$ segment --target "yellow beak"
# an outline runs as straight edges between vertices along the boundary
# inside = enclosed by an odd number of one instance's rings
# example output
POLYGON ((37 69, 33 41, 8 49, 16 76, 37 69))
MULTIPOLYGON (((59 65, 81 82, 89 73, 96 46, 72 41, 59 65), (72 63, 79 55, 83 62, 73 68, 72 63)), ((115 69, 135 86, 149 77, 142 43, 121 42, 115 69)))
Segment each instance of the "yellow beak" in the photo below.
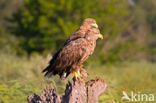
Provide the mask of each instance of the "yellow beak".
POLYGON ((103 39, 103 35, 101 34, 97 34, 97 37, 101 39, 103 39))
POLYGON ((98 26, 96 23, 91 25, 93 26, 91 27, 98 28, 98 26))

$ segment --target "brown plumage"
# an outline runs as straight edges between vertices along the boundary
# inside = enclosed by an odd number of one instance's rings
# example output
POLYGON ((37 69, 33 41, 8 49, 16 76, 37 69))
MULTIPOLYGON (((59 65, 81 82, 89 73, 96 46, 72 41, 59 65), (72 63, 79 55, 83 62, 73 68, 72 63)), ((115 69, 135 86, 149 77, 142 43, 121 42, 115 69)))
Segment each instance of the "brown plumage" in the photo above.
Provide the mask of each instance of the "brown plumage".
POLYGON ((47 73, 45 73, 45 77, 50 77, 50 76, 58 74, 62 79, 66 78, 70 73, 73 73, 79 71, 81 68, 81 66, 86 59, 92 54, 96 45, 96 41, 99 37, 103 37, 100 34, 99 30, 95 28, 90 28, 83 37, 79 37, 76 39, 70 39, 70 41, 61 49, 54 55, 47 68, 46 68, 42 71, 47 73))
MULTIPOLYGON (((97 25, 95 20, 91 18, 88 18, 84 20, 82 24, 79 28, 80 29, 78 29, 65 41, 64 46, 71 42, 72 41, 73 41, 79 38, 84 37, 87 31, 92 28, 98 28, 98 25, 97 25)), ((49 64, 50 64, 47 68, 42 71, 44 72, 48 70, 48 69, 52 67, 52 65, 55 61, 58 56, 58 55, 62 49, 59 50, 54 54, 52 59, 50 60, 49 64)))
POLYGON ((88 18, 84 20, 82 24, 79 28, 79 29, 74 32, 65 42, 64 45, 68 44, 69 42, 77 39, 81 37, 84 37, 87 31, 92 28, 98 28, 98 25, 97 25, 95 20, 91 18, 88 18))

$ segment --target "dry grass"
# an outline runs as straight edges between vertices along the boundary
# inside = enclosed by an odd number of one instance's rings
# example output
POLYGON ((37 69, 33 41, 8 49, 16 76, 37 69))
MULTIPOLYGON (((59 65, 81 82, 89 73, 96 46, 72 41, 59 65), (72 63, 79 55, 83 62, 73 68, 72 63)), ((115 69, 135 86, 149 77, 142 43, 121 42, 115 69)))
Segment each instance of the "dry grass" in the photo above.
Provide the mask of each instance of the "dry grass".
MULTIPOLYGON (((42 73, 41 74, 42 69, 46 66, 50 58, 51 58, 50 55, 45 57, 37 55, 35 55, 29 58, 25 57, 19 57, 14 55, 8 54, 0 54, 0 68, 1 72, 0 77, 0 103, 26 103, 26 97, 34 92, 38 93, 47 85, 51 85, 55 87, 59 92, 60 93, 64 93, 61 91, 63 91, 65 87, 64 86, 67 81, 61 81, 57 78, 59 77, 54 77, 49 80, 48 81, 44 79, 42 73)), ((122 63, 112 66, 98 66, 93 62, 88 63, 87 67, 90 74, 90 78, 89 79, 99 76, 103 78, 107 81, 108 85, 108 86, 107 90, 105 94, 101 96, 99 102, 102 103, 124 103, 121 99, 122 95, 122 91, 131 91, 147 93, 155 93, 156 89, 155 87, 156 83, 156 64, 149 63, 144 61, 140 61, 142 62, 126 62, 122 63)))

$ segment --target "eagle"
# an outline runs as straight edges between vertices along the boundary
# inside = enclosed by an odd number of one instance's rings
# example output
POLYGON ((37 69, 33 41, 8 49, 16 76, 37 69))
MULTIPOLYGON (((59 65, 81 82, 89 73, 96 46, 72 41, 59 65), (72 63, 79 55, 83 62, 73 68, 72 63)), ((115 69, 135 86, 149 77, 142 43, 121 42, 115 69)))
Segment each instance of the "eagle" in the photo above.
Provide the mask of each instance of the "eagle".
POLYGON ((91 25, 91 24, 95 24, 95 21, 94 23, 86 24, 86 20, 84 20, 84 23, 80 26, 79 30, 75 31, 78 32, 74 34, 69 37, 66 41, 63 48, 62 48, 57 52, 55 53, 53 57, 50 61, 48 66, 42 71, 45 72, 45 77, 49 78, 50 77, 53 75, 59 75, 61 79, 64 79, 68 77, 69 75, 69 74, 73 73, 76 78, 78 78, 81 76, 80 71, 82 69, 82 65, 90 55, 92 55, 94 50, 96 46, 96 41, 99 37, 100 38, 102 39, 103 37, 100 33, 100 32, 96 25, 96 27, 91 26, 91 25), (87 29, 83 27, 84 25, 88 25, 87 29), (85 32, 83 35, 82 32, 85 32), (81 28, 82 27, 84 28, 81 28))

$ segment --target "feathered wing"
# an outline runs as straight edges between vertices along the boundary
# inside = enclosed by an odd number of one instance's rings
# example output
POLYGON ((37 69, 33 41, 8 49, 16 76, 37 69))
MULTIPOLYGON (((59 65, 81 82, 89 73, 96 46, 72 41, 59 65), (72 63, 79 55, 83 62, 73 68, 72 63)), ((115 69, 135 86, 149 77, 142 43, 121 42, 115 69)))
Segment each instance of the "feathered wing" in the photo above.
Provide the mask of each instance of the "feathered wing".
POLYGON ((86 32, 85 32, 82 30, 78 29, 75 33, 70 36, 65 42, 64 45, 66 45, 72 41, 79 39, 79 38, 83 38, 84 37, 86 32))
POLYGON ((46 72, 45 75, 45 77, 50 78, 48 77, 52 76, 53 73, 50 71, 53 71, 54 67, 54 65, 58 56, 61 51, 61 49, 55 53, 49 63, 49 65, 41 72, 46 72))
POLYGON ((47 72, 45 74, 46 77, 50 77, 52 75, 57 75, 55 74, 61 75, 59 76, 65 78, 73 71, 75 70, 73 69, 77 69, 78 66, 85 61, 86 58, 90 55, 87 42, 84 38, 80 38, 74 41, 71 41, 68 45, 64 46, 64 48, 59 51, 55 54, 53 58, 50 62, 49 66, 45 69, 44 68, 43 72, 47 72))

